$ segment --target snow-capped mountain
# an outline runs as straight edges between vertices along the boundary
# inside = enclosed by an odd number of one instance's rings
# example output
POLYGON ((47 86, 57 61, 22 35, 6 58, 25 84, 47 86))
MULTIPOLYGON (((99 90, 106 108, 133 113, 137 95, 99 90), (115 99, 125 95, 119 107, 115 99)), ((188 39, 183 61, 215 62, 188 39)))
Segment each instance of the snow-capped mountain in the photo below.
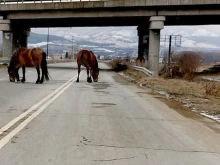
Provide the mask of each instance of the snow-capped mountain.
MULTIPOLYGON (((52 34, 64 37, 66 39, 77 41, 78 40, 84 40, 95 43, 104 44, 112 44, 113 47, 124 47, 137 48, 138 42, 137 31, 137 27, 81 27, 74 28, 56 28, 50 29, 50 34, 52 34)), ((220 30, 219 26, 209 25, 211 26, 167 26, 161 31, 161 35, 170 35, 172 34, 177 35, 177 34, 182 36, 182 41, 181 48, 208 49, 220 49, 220 30)), ((35 32, 47 34, 47 29, 34 29, 31 31, 35 32)))
MULTIPOLYGON (((49 28, 49 49, 51 53, 56 52, 70 51, 73 49, 72 45, 76 46, 77 45, 82 48, 86 48, 91 50, 97 53, 109 55, 114 54, 127 54, 125 53, 133 54, 137 53, 138 40, 137 31, 137 27, 133 26, 134 27, 85 27, 63 28, 49 28)), ((161 32, 161 38, 165 35, 182 35, 181 43, 181 47, 175 47, 175 45, 172 46, 172 50, 177 49, 186 50, 184 49, 197 50, 209 50, 220 51, 220 26, 170 26, 164 28, 161 32)), ((28 39, 29 42, 28 47, 34 47, 38 46, 46 48, 47 42, 48 28, 32 28, 31 31, 31 35, 28 39)), ((168 43, 161 42, 161 49, 168 48, 168 43)))

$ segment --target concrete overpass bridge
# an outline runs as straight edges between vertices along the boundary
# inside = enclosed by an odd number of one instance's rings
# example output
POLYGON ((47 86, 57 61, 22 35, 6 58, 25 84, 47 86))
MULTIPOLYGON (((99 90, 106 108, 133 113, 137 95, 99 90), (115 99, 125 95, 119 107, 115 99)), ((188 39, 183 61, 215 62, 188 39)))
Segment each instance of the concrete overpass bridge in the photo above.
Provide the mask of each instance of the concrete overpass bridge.
POLYGON ((84 0, 65 0, 53 1, 37 0, 33 1, 27 0, 0 0, 0 28, 3 32, 3 56, 6 58, 10 57, 17 45, 19 45, 27 47, 27 39, 31 28, 36 27, 67 27, 116 26, 137 26, 137 34, 139 37, 138 55, 142 56, 144 52, 147 54, 148 69, 154 72, 156 77, 158 75, 158 71, 160 31, 166 25, 194 25, 219 24, 220 20, 220 0, 92 0, 88 1, 84 0))

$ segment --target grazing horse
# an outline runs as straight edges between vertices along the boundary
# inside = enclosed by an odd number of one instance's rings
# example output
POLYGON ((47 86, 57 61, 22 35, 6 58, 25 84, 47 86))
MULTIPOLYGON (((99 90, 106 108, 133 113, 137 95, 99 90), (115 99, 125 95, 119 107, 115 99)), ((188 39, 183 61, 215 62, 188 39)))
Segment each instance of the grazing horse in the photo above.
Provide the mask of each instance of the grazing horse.
POLYGON ((138 56, 136 60, 136 66, 137 66, 139 62, 142 67, 144 62, 145 64, 145 58, 142 56, 138 56))
POLYGON ((40 48, 36 48, 30 49, 22 47, 16 51, 15 52, 12 56, 8 67, 9 80, 12 82, 15 82, 15 78, 18 80, 16 81, 20 81, 19 74, 19 70, 22 66, 23 77, 21 80, 21 82, 25 82, 26 81, 25 76, 25 67, 36 67, 37 72, 38 76, 36 83, 36 84, 41 83, 41 85, 44 81, 44 76, 48 82, 49 78, 49 74, 47 68, 46 53, 40 48), (40 68, 41 66, 42 73, 41 80, 40 77, 40 68))
POLYGON ((82 64, 85 68, 86 66, 87 72, 87 82, 91 83, 92 81, 91 76, 92 74, 93 81, 96 82, 98 81, 98 77, 99 73, 98 63, 96 57, 92 51, 84 50, 80 50, 77 55, 78 72, 78 74, 77 81, 75 82, 79 82, 79 76, 81 69, 80 69, 82 64))

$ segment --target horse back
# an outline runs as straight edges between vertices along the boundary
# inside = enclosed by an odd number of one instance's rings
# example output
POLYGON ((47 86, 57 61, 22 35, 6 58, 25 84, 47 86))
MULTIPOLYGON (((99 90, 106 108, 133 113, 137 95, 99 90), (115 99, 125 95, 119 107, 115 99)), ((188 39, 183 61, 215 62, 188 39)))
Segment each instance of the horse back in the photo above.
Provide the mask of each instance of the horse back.
POLYGON ((40 65, 43 57, 43 53, 44 51, 40 48, 36 48, 30 49, 22 47, 22 49, 21 47, 17 53, 18 58, 18 62, 20 66, 25 66, 29 67, 38 66, 40 65))
POLYGON ((42 60, 43 60, 43 55, 44 51, 40 48, 34 48, 30 51, 30 55, 35 65, 39 66, 40 65, 42 60))
POLYGON ((77 55, 77 61, 78 65, 82 65, 86 67, 85 65, 89 65, 90 68, 91 66, 91 56, 90 51, 86 50, 80 50, 77 55))

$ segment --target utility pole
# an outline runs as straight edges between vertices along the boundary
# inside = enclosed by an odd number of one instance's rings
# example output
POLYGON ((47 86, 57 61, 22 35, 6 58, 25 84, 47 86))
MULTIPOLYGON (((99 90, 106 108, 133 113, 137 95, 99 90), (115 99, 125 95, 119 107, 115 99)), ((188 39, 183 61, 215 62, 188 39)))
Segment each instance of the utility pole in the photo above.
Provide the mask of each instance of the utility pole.
POLYGON ((172 35, 170 35, 169 38, 169 46, 168 59, 168 67, 170 65, 171 59, 171 49, 172 39, 172 35))
POLYGON ((47 60, 48 58, 48 48, 49 36, 49 26, 48 28, 47 41, 47 60))
POLYGON ((73 35, 72 37, 72 55, 73 53, 73 35))
POLYGON ((181 47, 182 39, 181 41, 182 37, 181 35, 175 35, 171 34, 173 35, 168 35, 166 34, 165 36, 161 36, 161 42, 165 42, 164 43, 165 48, 167 44, 167 40, 169 42, 169 46, 168 44, 169 48, 167 58, 168 58, 167 61, 168 65, 170 65, 172 57, 171 56, 172 43, 174 46, 175 47, 181 47))

